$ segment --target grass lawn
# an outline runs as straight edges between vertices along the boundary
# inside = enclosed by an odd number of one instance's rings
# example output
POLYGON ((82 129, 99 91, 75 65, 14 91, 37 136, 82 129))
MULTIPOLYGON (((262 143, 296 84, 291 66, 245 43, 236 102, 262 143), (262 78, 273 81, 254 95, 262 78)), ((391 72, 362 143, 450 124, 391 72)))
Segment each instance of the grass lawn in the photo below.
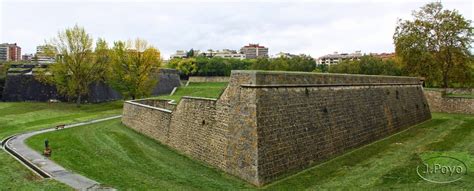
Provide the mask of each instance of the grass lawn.
POLYGON ((119 119, 86 126, 63 130, 35 136, 26 141, 29 146, 37 150, 42 150, 44 139, 48 138, 53 149, 52 159, 68 169, 72 169, 77 172, 105 184, 121 189, 146 190, 152 188, 158 188, 166 190, 197 190, 247 188, 249 185, 235 178, 178 154, 157 142, 138 133, 122 125, 119 119))
POLYGON ((186 96, 198 97, 211 98, 218 98, 227 86, 228 82, 207 82, 205 83, 189 83, 189 85, 185 87, 186 86, 179 87, 176 91, 173 96, 166 95, 160 96, 158 98, 175 100, 176 102, 180 102, 181 97, 186 96))
POLYGON ((450 97, 454 97, 469 98, 474 99, 474 94, 448 94, 445 96, 450 97))
MULTIPOLYGON (((423 180, 416 174, 416 168, 423 160, 433 156, 443 155, 454 157, 463 161, 469 169, 474 169, 474 115, 467 115, 434 113, 432 120, 419 125, 385 139, 353 151, 314 167, 266 186, 259 189, 281 190, 354 189, 389 189, 393 188, 404 189, 442 189, 446 190, 474 188, 474 174, 470 173, 461 180, 453 183, 445 184, 435 184, 423 180)), ((66 167, 87 176, 120 189, 131 188, 141 190, 156 188, 165 190, 240 189, 257 189, 237 179, 178 154, 157 142, 123 126, 118 119, 97 124, 58 131, 35 136, 26 141, 30 146, 38 151, 42 149, 44 139, 49 139, 54 151, 53 160, 66 167)))
MULTIPOLYGON (((0 139, 6 138, 7 136, 27 131, 51 127, 56 124, 78 122, 120 114, 122 110, 122 102, 114 102, 99 104, 90 104, 84 105, 78 108, 74 104, 60 103, 53 103, 53 104, 33 102, 0 102, 0 139)), ((72 189, 58 182, 51 180, 42 180, 37 177, 25 167, 19 163, 9 155, 2 151, 0 153, 0 190, 65 190, 72 189)))

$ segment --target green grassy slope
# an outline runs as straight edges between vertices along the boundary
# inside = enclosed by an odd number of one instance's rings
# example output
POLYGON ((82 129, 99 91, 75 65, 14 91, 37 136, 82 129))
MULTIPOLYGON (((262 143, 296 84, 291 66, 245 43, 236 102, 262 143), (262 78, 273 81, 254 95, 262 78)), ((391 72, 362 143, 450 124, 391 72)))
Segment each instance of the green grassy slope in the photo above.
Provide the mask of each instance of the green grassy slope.
POLYGON ((162 96, 159 96, 158 98, 175 100, 177 102, 184 96, 200 97, 209 98, 218 98, 227 86, 228 83, 224 82, 210 82, 206 83, 191 83, 187 86, 185 87, 183 86, 178 88, 173 96, 166 95, 162 96))
MULTIPOLYGON (((26 102, 0 102, 0 139, 6 138, 7 136, 27 131, 51 127, 56 124, 69 123, 88 120, 120 114, 122 109, 122 102, 115 102, 99 104, 92 104, 84 105, 78 108, 73 104, 61 103, 47 104, 49 103, 26 102)), ((67 190, 71 188, 52 180, 41 180, 37 177, 25 167, 24 167, 9 155, 2 151, 0 154, 0 190, 67 190)))
POLYGON ((124 127, 118 119, 82 127, 58 131, 29 138, 27 142, 33 149, 42 150, 43 140, 47 138, 50 142, 54 153, 51 158, 64 166, 98 181, 120 189, 129 189, 146 190, 152 188, 158 188, 166 190, 224 189, 243 188, 248 186, 237 179, 178 154, 153 140, 124 127))
MULTIPOLYGON (((460 181, 448 184, 436 184, 424 181, 416 173, 416 168, 423 160, 430 156, 443 155, 455 157, 465 162, 469 169, 474 169, 474 115, 439 114, 435 113, 432 120, 385 139, 353 151, 322 164, 258 189, 279 190, 358 189, 374 188, 379 189, 469 189, 474 187, 474 175, 470 173, 460 181)), ((29 145, 38 150, 42 150, 43 140, 48 138, 54 150, 53 160, 82 174, 119 188, 152 189, 150 188, 198 190, 206 189, 257 189, 235 178, 213 169, 173 152, 167 147, 160 144, 121 125, 119 119, 103 123, 59 131, 35 136, 28 140, 29 145)))

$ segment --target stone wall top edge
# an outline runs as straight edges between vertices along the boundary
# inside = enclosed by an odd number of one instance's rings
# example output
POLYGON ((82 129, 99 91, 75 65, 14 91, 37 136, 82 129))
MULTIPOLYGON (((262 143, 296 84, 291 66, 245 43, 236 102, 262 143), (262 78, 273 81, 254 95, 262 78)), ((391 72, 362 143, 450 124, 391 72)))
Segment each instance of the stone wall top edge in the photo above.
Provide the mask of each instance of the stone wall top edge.
POLYGON ((228 78, 231 76, 189 76, 189 78, 228 78))
POLYGON ((329 88, 342 87, 340 88, 349 87, 388 87, 399 86, 397 87, 415 86, 413 87, 421 86, 420 84, 412 83, 350 83, 346 84, 267 84, 263 85, 247 84, 242 84, 239 86, 246 88, 303 88, 307 87, 307 88, 311 87, 320 88, 329 88))
POLYGON ((130 101, 125 101, 125 103, 126 103, 142 107, 151 109, 160 111, 168 113, 172 113, 172 111, 167 109, 155 107, 148 105, 143 104, 135 102, 133 102, 138 100, 128 100, 130 101))
POLYGON ((143 99, 128 100, 125 101, 130 101, 134 102, 139 101, 154 100, 160 100, 173 102, 174 100, 169 99, 157 98, 141 98, 143 99))
POLYGON ((420 78, 414 77, 391 76, 369 75, 343 74, 311 73, 313 72, 293 72, 271 71, 243 70, 233 70, 231 76, 230 84, 248 84, 261 85, 294 84, 340 84, 373 83, 411 83, 416 84, 421 82, 420 78))
POLYGON ((389 78, 410 79, 414 79, 418 80, 422 79, 419 77, 399 76, 378 75, 373 75, 357 74, 353 74, 333 73, 322 73, 308 72, 288 71, 275 71, 255 70, 233 70, 232 69, 231 74, 236 74, 240 73, 260 75, 298 75, 303 76, 307 75, 324 76, 338 76, 353 77, 357 77, 378 78, 389 78))
POLYGON ((183 96, 182 99, 189 99, 200 100, 211 101, 215 101, 213 102, 217 101, 217 99, 211 98, 196 97, 188 96, 183 96))

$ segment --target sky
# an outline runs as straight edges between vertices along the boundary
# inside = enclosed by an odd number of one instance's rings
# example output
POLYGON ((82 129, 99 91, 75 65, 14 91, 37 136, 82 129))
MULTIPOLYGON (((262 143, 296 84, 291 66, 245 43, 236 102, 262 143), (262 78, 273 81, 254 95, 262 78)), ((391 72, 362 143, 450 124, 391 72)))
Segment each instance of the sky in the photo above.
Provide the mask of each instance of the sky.
MULTIPOLYGON (((177 50, 202 49, 232 49, 237 50, 249 43, 258 43, 269 48, 269 53, 273 55, 282 52, 297 54, 307 54, 317 57, 335 52, 353 52, 359 50, 365 53, 393 52, 394 48, 392 36, 398 19, 411 19, 411 12, 432 1, 385 0, 377 1, 373 0, 299 1, 264 1, 252 0, 236 1, 196 0, 192 1, 182 0, 173 1, 145 0, 136 1, 128 0, 44 0, 0 0, 0 42, 17 43, 22 49, 22 53, 34 53, 37 45, 43 44, 54 37, 61 31, 76 24, 82 27, 96 39, 100 37, 106 39, 110 44, 114 41, 141 38, 146 40, 161 51, 165 60, 177 50)), ((457 9, 465 18, 473 20, 474 1, 464 0, 441 1, 446 9, 457 9)))

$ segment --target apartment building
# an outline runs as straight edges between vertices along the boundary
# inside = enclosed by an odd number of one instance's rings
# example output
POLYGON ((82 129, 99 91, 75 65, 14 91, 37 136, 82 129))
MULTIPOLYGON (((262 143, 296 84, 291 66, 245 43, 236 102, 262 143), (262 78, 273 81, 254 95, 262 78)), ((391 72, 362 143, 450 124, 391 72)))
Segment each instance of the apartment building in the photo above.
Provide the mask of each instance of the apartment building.
POLYGON ((353 53, 341 53, 335 52, 332 54, 328 54, 318 58, 317 61, 318 64, 328 64, 326 65, 336 64, 341 62, 345 60, 351 60, 349 61, 359 60, 363 56, 361 52, 362 51, 356 51, 353 53))
POLYGON ((8 46, 4 46, 2 45, 4 44, 0 45, 0 61, 8 61, 9 59, 9 53, 8 49, 9 50, 8 46))
POLYGON ((250 59, 259 58, 261 57, 268 58, 268 48, 265 47, 258 44, 250 44, 245 46, 240 49, 240 52, 245 55, 246 58, 250 59))
POLYGON ((11 44, 7 43, 3 43, 1 44, 0 45, 0 61, 20 61, 22 57, 21 56, 21 47, 17 46, 16 42, 11 44))
POLYGON ((224 49, 222 51, 218 51, 214 52, 214 57, 229 58, 239 59, 241 60, 246 58, 246 55, 238 52, 236 50, 224 49))
POLYGON ((41 64, 50 64, 55 62, 55 58, 56 54, 54 51, 53 47, 49 45, 41 45, 36 47, 36 61, 41 64))
POLYGON ((176 53, 172 54, 170 57, 170 59, 177 58, 186 58, 187 56, 187 52, 183 50, 177 50, 176 53))
POLYGON ((277 53, 274 57, 275 58, 292 58, 297 56, 297 55, 289 53, 281 52, 277 53))

